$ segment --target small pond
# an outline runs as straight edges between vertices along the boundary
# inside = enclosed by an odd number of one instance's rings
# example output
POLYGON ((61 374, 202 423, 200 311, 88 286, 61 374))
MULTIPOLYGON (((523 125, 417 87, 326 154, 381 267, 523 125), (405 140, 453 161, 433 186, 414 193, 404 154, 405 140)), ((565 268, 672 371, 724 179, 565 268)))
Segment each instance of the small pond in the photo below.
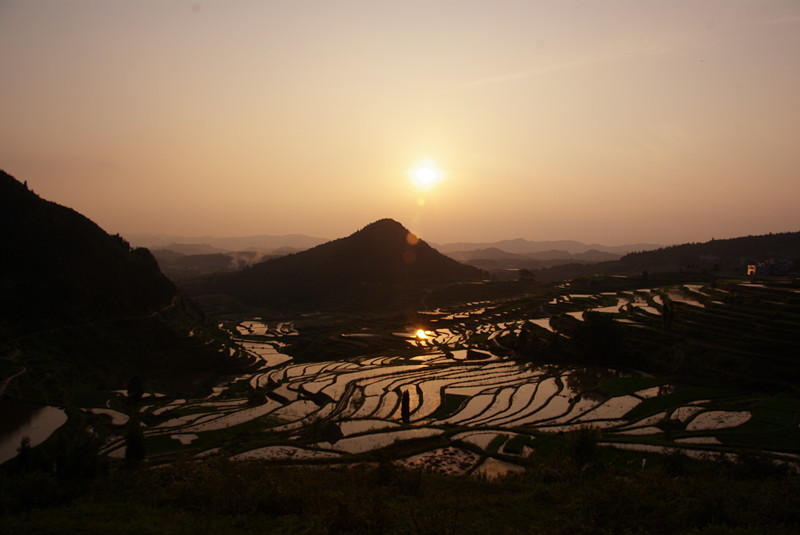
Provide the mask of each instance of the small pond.
POLYGON ((28 437, 32 447, 42 443, 57 429, 67 421, 67 417, 63 409, 55 407, 31 404, 9 399, 0 399, 0 460, 0 464, 15 457, 23 437, 28 437))

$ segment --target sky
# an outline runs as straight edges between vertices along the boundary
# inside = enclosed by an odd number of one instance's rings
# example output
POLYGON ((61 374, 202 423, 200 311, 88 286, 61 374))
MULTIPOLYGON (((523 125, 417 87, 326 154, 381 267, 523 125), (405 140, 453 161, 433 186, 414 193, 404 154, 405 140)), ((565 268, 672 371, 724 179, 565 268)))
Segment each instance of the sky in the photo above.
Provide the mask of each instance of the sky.
POLYGON ((800 229, 800 1, 752 0, 513 1, 377 0, 352 1, 0 0, 0 168, 23 181, 42 197, 76 209, 111 233, 234 236, 299 233, 324 238, 343 237, 382 217, 395 218, 428 242, 567 239, 612 245, 642 242, 672 244, 800 229), (422 176, 437 178, 424 188, 414 183, 412 172, 422 161, 437 166, 422 176))

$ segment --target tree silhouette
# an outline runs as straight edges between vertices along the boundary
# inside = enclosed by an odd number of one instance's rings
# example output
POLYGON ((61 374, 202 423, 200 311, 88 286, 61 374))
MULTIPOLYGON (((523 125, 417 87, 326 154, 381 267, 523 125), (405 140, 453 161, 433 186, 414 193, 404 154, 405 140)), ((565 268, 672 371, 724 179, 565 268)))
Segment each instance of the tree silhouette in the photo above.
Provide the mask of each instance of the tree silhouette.
POLYGON ((129 380, 127 388, 127 393, 129 401, 132 405, 138 404, 141 400, 144 394, 143 387, 142 379, 138 376, 134 376, 129 380))
POLYGON ((126 449, 125 452, 125 462, 127 467, 132 468, 136 466, 144 459, 145 455, 144 435, 139 423, 138 418, 131 418, 125 438, 126 449))
POLYGON ((401 406, 401 416, 403 424, 408 424, 410 420, 410 402, 408 390, 404 390, 402 395, 401 406))
POLYGON ((29 436, 25 436, 20 440, 20 445, 17 449, 17 460, 18 466, 24 470, 30 468, 32 462, 31 445, 29 436))
POLYGON ((674 306, 671 300, 665 297, 663 300, 662 315, 663 328, 665 332, 670 332, 672 327, 672 323, 674 318, 674 306))

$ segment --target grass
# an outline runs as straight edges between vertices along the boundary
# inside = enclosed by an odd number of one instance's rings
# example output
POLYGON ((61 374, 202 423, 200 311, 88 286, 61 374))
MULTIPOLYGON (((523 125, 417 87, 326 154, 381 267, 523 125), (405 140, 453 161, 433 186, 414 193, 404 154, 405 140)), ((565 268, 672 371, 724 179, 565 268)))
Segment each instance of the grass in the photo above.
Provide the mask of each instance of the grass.
POLYGON ((521 455, 525 446, 533 446, 533 442, 530 437, 523 435, 516 435, 506 442, 502 449, 503 453, 521 455))
POLYGON ((729 397, 731 392, 708 388, 694 387, 686 387, 677 389, 674 393, 643 400, 640 404, 627 413, 624 417, 629 420, 637 420, 656 413, 683 405, 693 401, 699 400, 729 397))
POLYGON ((598 385, 598 390, 609 397, 613 397, 630 394, 642 390, 668 383, 667 378, 661 378, 641 376, 634 376, 632 377, 620 377, 602 378, 598 385))
POLYGON ((499 450, 500 446, 504 444, 508 438, 508 434, 497 434, 491 441, 486 448, 486 453, 490 454, 495 453, 499 450))
POLYGON ((748 409, 752 412, 751 420, 742 425, 732 429, 720 431, 717 435, 723 443, 751 448, 796 452, 800 443, 800 429, 797 425, 800 414, 800 398, 785 394, 753 401, 748 409))
POLYGON ((429 417, 432 419, 439 420, 443 420, 453 415, 471 398, 467 396, 446 393, 441 403, 434 413, 429 417))
POLYGON ((663 458, 652 458, 643 471, 640 459, 628 459, 624 468, 596 462, 580 470, 567 459, 533 460, 525 474, 495 481, 405 471, 384 463, 326 470, 274 467, 262 462, 181 462, 155 470, 121 471, 76 486, 70 495, 60 495, 48 486, 53 480, 16 477, 1 484, 4 492, 12 482, 23 493, 35 485, 51 498, 39 496, 36 508, 27 506, 25 494, 3 495, 4 516, 0 517, 0 531, 11 533, 61 533, 66 532, 126 534, 168 533, 219 534, 272 533, 465 533, 546 533, 554 535, 592 533, 766 533, 775 534, 793 533, 800 522, 800 478, 779 472, 751 473, 758 464, 697 463, 681 458, 670 464, 663 458))

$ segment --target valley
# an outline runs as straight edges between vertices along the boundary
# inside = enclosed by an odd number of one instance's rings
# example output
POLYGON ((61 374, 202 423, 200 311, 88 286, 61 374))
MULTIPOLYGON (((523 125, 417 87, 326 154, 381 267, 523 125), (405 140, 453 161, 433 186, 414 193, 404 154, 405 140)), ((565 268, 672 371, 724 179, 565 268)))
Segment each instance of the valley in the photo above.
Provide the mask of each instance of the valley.
MULTIPOLYGON (((147 460, 155 464, 170 463, 177 456, 261 459, 280 464, 325 464, 358 463, 387 457, 397 464, 452 474, 492 474, 525 470, 541 442, 560 441, 574 433, 592 430, 597 446, 635 453, 642 458, 674 452, 701 459, 755 453, 795 467, 799 451, 800 398, 784 388, 780 362, 773 370, 759 358, 763 369, 757 383, 742 380, 733 367, 740 359, 728 340, 743 335, 732 317, 767 303, 782 322, 772 322, 774 332, 758 334, 774 343, 798 343, 790 336, 799 323, 798 288, 733 280, 713 286, 701 283, 590 293, 572 289, 581 281, 533 290, 531 294, 495 301, 468 302, 419 311, 412 323, 351 318, 361 326, 342 324, 321 336, 319 328, 327 318, 311 316, 229 319, 219 323, 231 335, 230 357, 247 363, 248 371, 219 383, 207 397, 188 399, 152 393, 133 404, 124 391, 93 394, 101 403, 81 408, 104 439, 99 454, 123 461, 132 418, 141 428, 147 460), (560 359, 527 352, 535 336, 575 339, 577 326, 606 319, 623 328, 626 337, 663 345, 670 360, 685 342, 677 341, 694 327, 695 315, 702 315, 710 338, 731 356, 727 377, 667 361, 630 355, 612 367, 563 353, 560 359), (313 333, 337 343, 337 359, 314 358, 307 348, 324 345, 326 340, 303 340, 313 333), (673 309, 672 341, 664 340, 664 307, 673 309), (408 397, 408 417, 403 416, 403 396, 408 397), (730 295, 749 302, 744 309, 730 295)), ((612 278, 595 284, 619 285, 621 280, 612 278)))

